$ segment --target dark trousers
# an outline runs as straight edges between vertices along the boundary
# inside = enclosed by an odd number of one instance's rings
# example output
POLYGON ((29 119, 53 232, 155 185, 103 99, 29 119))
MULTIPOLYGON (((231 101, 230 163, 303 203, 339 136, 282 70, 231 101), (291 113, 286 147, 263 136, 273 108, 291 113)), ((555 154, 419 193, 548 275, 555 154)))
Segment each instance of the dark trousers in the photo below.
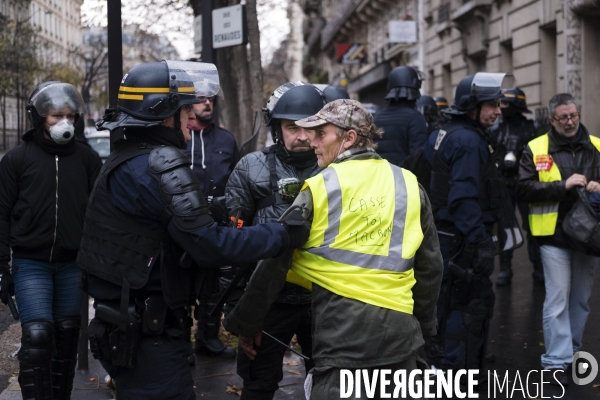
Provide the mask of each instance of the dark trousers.
MULTIPOLYGON (((286 349, 263 334, 261 346, 256 348, 257 354, 254 360, 250 360, 242 350, 238 351, 237 366, 238 375, 243 379, 244 386, 242 391, 241 400, 268 399, 273 399, 275 391, 279 388, 278 384, 283 378, 283 359, 286 349)), ((310 304, 288 304, 275 302, 270 308, 264 322, 264 330, 285 344, 289 343, 295 333, 302 349, 302 353, 308 357, 312 357, 312 334, 311 329, 312 323, 310 313, 310 304)), ((307 372, 315 365, 312 361, 305 361, 305 367, 307 372)))
POLYGON ((160 336, 153 337, 147 336, 142 338, 138 347, 135 368, 114 367, 111 363, 101 362, 104 368, 116 383, 118 400, 192 400, 196 398, 193 388, 193 381, 188 361, 189 351, 189 345, 181 338, 173 338, 164 333, 160 336))

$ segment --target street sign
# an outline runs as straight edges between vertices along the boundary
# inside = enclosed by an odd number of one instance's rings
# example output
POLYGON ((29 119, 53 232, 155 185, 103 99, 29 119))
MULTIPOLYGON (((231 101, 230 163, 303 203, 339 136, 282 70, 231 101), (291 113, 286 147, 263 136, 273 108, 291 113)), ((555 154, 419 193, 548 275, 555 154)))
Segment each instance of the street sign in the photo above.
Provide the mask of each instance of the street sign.
POLYGON ((236 5, 212 10, 212 24, 213 48, 220 48, 244 44, 248 42, 247 35, 247 28, 245 12, 245 5, 236 5))
POLYGON ((389 29, 389 43, 413 43, 417 42, 417 25, 416 21, 412 21, 390 20, 388 25, 389 29))
POLYGON ((202 52, 202 15, 199 15, 194 18, 193 28, 194 26, 194 53, 197 54, 201 54, 202 52))

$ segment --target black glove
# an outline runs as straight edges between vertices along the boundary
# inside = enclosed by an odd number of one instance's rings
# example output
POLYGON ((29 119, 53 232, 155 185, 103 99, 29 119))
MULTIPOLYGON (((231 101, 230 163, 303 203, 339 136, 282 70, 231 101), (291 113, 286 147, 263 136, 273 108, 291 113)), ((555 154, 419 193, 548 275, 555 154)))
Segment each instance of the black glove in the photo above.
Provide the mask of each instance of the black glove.
POLYGON ((0 274, 0 301, 5 304, 8 304, 9 298, 14 295, 14 281, 12 276, 10 272, 5 271, 0 274))
POLYGON ((475 244, 471 244, 466 246, 474 246, 473 251, 474 256, 473 259, 473 271, 475 275, 485 276, 489 276, 493 273, 494 267, 494 255, 493 250, 487 243, 475 244))
POLYGON ((309 237, 310 233, 310 227, 307 223, 300 225, 289 225, 282 221, 282 223, 286 228, 288 234, 289 242, 289 248, 296 248, 300 247, 305 244, 309 237))

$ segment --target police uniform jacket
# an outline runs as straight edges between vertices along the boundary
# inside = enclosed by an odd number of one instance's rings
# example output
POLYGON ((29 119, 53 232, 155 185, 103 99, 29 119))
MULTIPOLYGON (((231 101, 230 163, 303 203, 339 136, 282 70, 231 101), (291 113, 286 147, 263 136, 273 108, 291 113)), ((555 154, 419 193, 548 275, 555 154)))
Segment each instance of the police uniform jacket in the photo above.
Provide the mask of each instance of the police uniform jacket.
MULTIPOLYGON (((424 238, 414 257, 414 277, 416 282, 412 289, 414 308, 411 314, 376 306, 336 294, 312 282, 312 311, 314 331, 313 346, 313 358, 317 368, 365 368, 390 364, 406 360, 424 343, 423 335, 430 336, 436 334, 436 307, 443 267, 437 235, 428 199, 423 189, 419 187, 420 205, 420 224, 424 238)), ((269 306, 277 296, 277 290, 282 287, 291 264, 293 252, 289 249, 284 255, 260 266, 255 272, 244 296, 236 308, 226 319, 225 326, 230 331, 249 335, 262 331, 262 322, 269 306)), ((381 160, 375 152, 363 152, 355 154, 338 156, 336 163, 348 160, 381 160)), ((311 190, 306 188, 295 200, 295 205, 305 204, 305 212, 312 216, 313 206, 311 190)))
POLYGON ((559 169, 562 180, 553 182, 540 182, 530 146, 524 150, 519 169, 519 179, 517 187, 517 198, 521 201, 530 203, 545 202, 559 202, 558 211, 558 217, 554 235, 548 236, 537 236, 536 239, 540 245, 549 245, 564 248, 571 248, 562 228, 562 223, 567 213, 572 207, 578 198, 575 190, 567 191, 565 187, 567 179, 574 174, 580 174, 585 176, 588 182, 592 180, 599 181, 600 177, 600 154, 592 144, 590 140, 590 134, 582 123, 574 141, 569 140, 560 134, 552 127, 548 133, 549 139, 548 152, 559 169))
POLYGON ((466 239, 470 243, 489 241, 489 230, 498 217, 498 210, 502 208, 502 192, 504 183, 497 176, 493 176, 492 163, 490 152, 490 142, 486 140, 482 128, 471 119, 465 116, 452 116, 452 120, 443 126, 443 130, 449 132, 438 147, 437 154, 440 162, 449 168, 448 176, 440 179, 441 183, 435 183, 436 164, 434 162, 434 152, 439 131, 433 131, 423 149, 424 156, 432 164, 433 168, 430 196, 437 225, 439 229, 454 226, 466 239))
POLYGON ((419 148, 421 148, 426 141, 428 131, 425 119, 414 107, 414 103, 400 102, 392 102, 385 108, 381 111, 377 112, 374 118, 374 124, 383 130, 383 137, 374 139, 378 146, 377 149, 378 154, 384 159, 395 165, 399 166, 410 153, 419 148))

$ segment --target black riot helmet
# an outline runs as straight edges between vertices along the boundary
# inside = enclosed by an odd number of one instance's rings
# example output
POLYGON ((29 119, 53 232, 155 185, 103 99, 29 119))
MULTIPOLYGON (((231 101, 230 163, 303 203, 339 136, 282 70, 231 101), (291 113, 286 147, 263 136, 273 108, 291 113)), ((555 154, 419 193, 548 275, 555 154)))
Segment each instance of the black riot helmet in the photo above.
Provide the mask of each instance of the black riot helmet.
POLYGON ((297 81, 298 82, 289 82, 277 88, 269 99, 265 108, 263 109, 266 126, 271 128, 271 133, 274 144, 282 139, 282 135, 279 120, 284 119, 296 121, 313 115, 320 111, 326 103, 322 92, 313 85, 297 81))
POLYGON ((433 97, 426 95, 421 95, 421 97, 417 100, 415 104, 418 111, 423 115, 438 116, 438 110, 436 102, 433 97))
MULTIPOLYGON (((164 60, 160 62, 154 62, 141 64, 134 67, 123 77, 119 89, 117 109, 108 111, 103 118, 97 125, 98 130, 112 130, 119 127, 147 127, 161 124, 163 120, 177 113, 182 106, 199 103, 198 96, 204 96, 208 97, 217 95, 220 89, 218 73, 214 64, 183 61, 176 61, 164 60)), ((176 117, 176 127, 179 122, 176 117)))
POLYGON ((438 110, 438 112, 442 112, 440 111, 442 110, 449 107, 449 104, 446 98, 445 97, 435 96, 433 98, 436 103, 438 110))
POLYGON ((393 69, 388 76, 387 88, 388 92, 384 100, 396 101, 401 100, 417 100, 420 96, 420 91, 422 79, 422 76, 415 68, 407 66, 401 66, 393 69))
POLYGON ((526 100, 526 95, 521 89, 517 88, 511 88, 503 91, 503 97, 500 98, 501 101, 505 101, 513 104, 513 105, 519 112, 524 113, 532 113, 527 107, 526 100))
POLYGON ((315 84, 314 86, 322 92, 325 98, 326 103, 329 103, 335 100, 342 99, 351 99, 347 91, 340 87, 336 86, 321 84, 315 84))
POLYGON ((28 118, 34 128, 39 128, 47 116, 52 112, 58 111, 75 115, 75 123, 79 120, 85 109, 84 103, 80 94, 74 86, 70 84, 57 81, 49 81, 41 84, 34 89, 30 96, 26 107, 28 118))
POLYGON ((508 87, 514 87, 515 80, 512 74, 508 73, 493 73, 481 72, 474 75, 470 75, 462 79, 459 83, 456 89, 454 101, 452 107, 443 110, 443 114, 458 115, 463 115, 477 108, 482 102, 490 100, 499 99, 503 97, 502 90, 508 87))

